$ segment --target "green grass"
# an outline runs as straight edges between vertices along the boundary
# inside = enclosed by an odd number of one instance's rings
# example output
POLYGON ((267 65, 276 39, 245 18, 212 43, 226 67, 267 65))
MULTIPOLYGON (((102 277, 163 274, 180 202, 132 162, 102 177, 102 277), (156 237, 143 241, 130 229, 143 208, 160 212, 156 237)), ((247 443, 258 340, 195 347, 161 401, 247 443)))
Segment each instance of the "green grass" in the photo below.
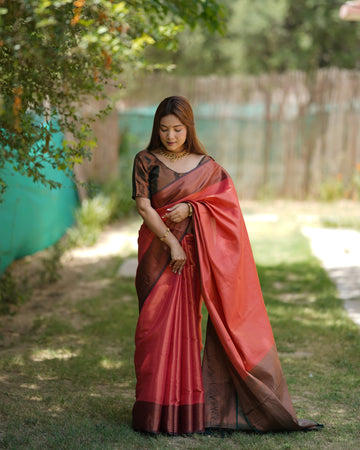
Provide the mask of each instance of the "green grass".
POLYGON ((327 217, 323 217, 321 222, 324 227, 331 228, 347 228, 351 229, 360 230, 360 216, 345 217, 331 216, 325 216, 327 217))
POLYGON ((138 311, 133 280, 116 278, 116 269, 120 258, 111 258, 99 267, 94 266, 78 276, 84 281, 107 280, 102 291, 92 296, 76 300, 65 297, 45 312, 40 310, 35 314, 31 330, 7 344, 5 338, 0 348, 0 449, 159 449, 182 448, 205 449, 354 449, 360 446, 359 422, 360 404, 360 331, 347 316, 333 286, 315 258, 311 256, 309 245, 295 221, 285 217, 274 223, 249 223, 249 230, 265 299, 286 378, 299 417, 315 419, 326 426, 321 432, 297 433, 272 433, 261 435, 240 432, 229 435, 151 438, 133 432, 131 428, 131 412, 134 399, 135 378, 133 365, 134 335, 138 311))

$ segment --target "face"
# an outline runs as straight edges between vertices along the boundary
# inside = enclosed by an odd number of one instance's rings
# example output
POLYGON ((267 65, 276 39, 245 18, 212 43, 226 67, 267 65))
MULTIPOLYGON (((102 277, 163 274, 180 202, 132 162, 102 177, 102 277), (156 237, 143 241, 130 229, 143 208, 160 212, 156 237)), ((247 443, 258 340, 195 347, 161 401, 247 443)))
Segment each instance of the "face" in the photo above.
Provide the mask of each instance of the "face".
POLYGON ((161 118, 160 122, 159 135, 161 141, 166 150, 170 152, 177 153, 183 151, 187 135, 187 130, 185 125, 174 115, 168 115, 161 118))

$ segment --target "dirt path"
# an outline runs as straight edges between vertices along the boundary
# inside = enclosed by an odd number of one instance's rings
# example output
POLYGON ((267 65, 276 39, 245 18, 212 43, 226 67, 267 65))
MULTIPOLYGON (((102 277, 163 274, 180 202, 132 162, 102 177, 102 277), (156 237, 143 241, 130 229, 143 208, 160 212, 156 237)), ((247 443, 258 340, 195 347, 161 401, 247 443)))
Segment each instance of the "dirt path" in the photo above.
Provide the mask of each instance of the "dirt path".
MULTIPOLYGON (((51 314, 55 306, 61 308, 64 300, 70 298, 75 302, 88 294, 95 294, 103 289, 108 281, 105 277, 101 280, 91 281, 92 275, 113 256, 120 256, 125 259, 118 272, 122 276, 134 276, 137 264, 136 258, 138 229, 141 221, 138 217, 106 228, 95 246, 75 249, 65 254, 63 260, 64 265, 61 271, 61 280, 45 286, 35 280, 31 301, 21 305, 15 315, 0 318, 0 325, 2 332, 0 346, 12 344, 22 335, 26 335, 33 325, 34 319, 40 315, 51 314)), ((336 284, 345 307, 353 320, 360 325, 360 233, 349 230, 334 230, 317 228, 316 217, 324 212, 320 204, 279 202, 264 204, 253 202, 241 202, 246 220, 253 221, 277 221, 277 213, 290 215, 296 220, 310 220, 311 227, 303 227, 304 234, 309 237, 314 254, 322 261, 324 267, 336 284)), ((15 272, 20 273, 25 272, 30 279, 38 272, 41 259, 45 251, 25 258, 15 264, 15 272)), ((351 205, 341 205, 339 209, 347 215, 352 214, 353 209, 351 205)), ((64 305, 63 309, 64 315, 68 314, 68 310, 64 305)), ((68 319, 77 321, 74 317, 68 319)))
POLYGON ((117 256, 127 258, 131 255, 135 255, 137 251, 137 235, 140 221, 136 218, 132 221, 115 224, 106 228, 102 233, 97 243, 93 246, 72 249, 64 254, 61 259, 62 267, 59 272, 61 279, 52 283, 44 284, 41 280, 39 275, 43 269, 43 259, 49 257, 49 250, 45 250, 29 256, 15 262, 12 267, 12 272, 16 279, 27 279, 31 293, 31 299, 18 307, 14 308, 13 315, 0 316, 0 347, 8 347, 16 343, 32 329, 35 320, 39 317, 43 318, 53 314, 55 309, 76 328, 77 324, 77 318, 69 308, 69 301, 73 304, 90 295, 96 295, 102 291, 110 281, 105 274, 103 278, 93 277, 101 269, 106 267, 111 259, 117 256))
POLYGON ((360 326, 360 233, 353 230, 339 229, 329 229, 304 227, 302 231, 310 240, 312 249, 315 256, 319 258, 323 266, 337 287, 340 298, 344 300, 344 306, 352 320, 360 326))
MULTIPOLYGON (((354 322, 360 326, 360 233, 353 230, 310 227, 302 227, 303 234, 309 238, 313 253, 321 262, 323 266, 335 284, 338 290, 340 298, 344 301, 344 306, 350 317, 354 322)), ((277 214, 267 212, 262 214, 256 213, 245 214, 245 222, 255 221, 266 222, 273 222, 278 220, 277 214)), ((119 269, 119 275, 124 276, 135 276, 137 264, 137 259, 133 257, 126 259, 119 269)), ((297 220, 304 221, 317 222, 317 217, 313 208, 310 203, 312 215, 306 214, 296 216, 297 220)), ((133 248, 136 249, 136 242, 133 240, 133 248)), ((250 208, 253 203, 249 202, 250 208)), ((134 234, 130 237, 134 239, 134 234)))

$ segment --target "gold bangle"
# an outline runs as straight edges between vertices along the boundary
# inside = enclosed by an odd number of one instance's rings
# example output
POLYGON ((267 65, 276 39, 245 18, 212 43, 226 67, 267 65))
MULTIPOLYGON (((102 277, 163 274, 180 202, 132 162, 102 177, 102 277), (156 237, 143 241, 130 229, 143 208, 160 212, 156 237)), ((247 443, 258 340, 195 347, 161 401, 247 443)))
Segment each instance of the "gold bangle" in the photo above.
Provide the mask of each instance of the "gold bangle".
POLYGON ((158 238, 162 241, 165 239, 170 231, 170 230, 168 227, 164 235, 162 237, 158 238))
POLYGON ((189 208, 189 212, 188 217, 191 217, 193 213, 193 208, 191 204, 192 203, 187 202, 187 204, 189 208))

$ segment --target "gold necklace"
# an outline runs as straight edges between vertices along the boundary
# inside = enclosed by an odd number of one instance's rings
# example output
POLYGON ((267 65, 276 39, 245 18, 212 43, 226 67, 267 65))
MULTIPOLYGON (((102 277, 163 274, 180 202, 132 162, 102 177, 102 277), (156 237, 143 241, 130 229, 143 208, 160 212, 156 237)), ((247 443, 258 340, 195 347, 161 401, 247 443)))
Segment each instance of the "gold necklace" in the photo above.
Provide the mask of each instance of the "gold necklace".
POLYGON ((172 161, 175 161, 183 158, 189 155, 189 152, 185 150, 185 151, 178 153, 169 153, 160 148, 159 150, 161 155, 168 159, 172 161))

